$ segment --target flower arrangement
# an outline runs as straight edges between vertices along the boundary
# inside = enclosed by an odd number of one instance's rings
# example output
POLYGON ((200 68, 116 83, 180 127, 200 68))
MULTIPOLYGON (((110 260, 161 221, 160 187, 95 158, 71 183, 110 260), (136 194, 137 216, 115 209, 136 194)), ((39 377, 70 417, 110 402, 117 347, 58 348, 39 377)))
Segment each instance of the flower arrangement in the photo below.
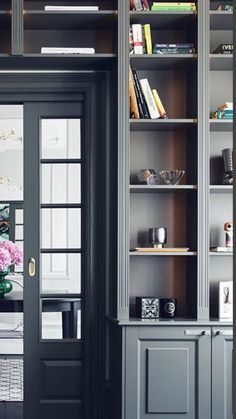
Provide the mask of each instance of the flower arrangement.
POLYGON ((23 254, 21 250, 11 241, 7 240, 3 240, 5 241, 0 241, 0 296, 4 295, 6 293, 11 291, 12 289, 12 283, 8 280, 5 279, 5 277, 9 272, 9 267, 14 264, 18 265, 22 263, 23 259, 23 254))

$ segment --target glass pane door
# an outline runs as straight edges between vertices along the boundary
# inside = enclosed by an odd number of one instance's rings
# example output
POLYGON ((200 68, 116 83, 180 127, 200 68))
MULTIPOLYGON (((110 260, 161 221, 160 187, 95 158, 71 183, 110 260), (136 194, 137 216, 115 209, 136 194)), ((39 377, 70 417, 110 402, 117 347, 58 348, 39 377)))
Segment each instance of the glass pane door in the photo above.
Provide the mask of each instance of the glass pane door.
POLYGON ((83 163, 81 157, 81 120, 77 118, 41 118, 41 130, 40 147, 41 151, 40 170, 41 200, 41 241, 40 245, 41 251, 41 283, 42 339, 81 339, 81 255, 82 251, 81 236, 81 168, 83 163))

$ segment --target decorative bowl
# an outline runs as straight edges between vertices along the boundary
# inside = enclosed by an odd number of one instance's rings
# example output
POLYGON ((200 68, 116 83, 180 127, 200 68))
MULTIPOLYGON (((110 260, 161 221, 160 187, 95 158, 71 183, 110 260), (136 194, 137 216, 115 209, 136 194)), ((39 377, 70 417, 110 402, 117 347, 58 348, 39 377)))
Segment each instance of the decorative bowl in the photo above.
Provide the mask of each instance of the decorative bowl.
POLYGON ((183 170, 163 170, 159 172, 159 174, 163 182, 168 185, 177 185, 185 174, 185 171, 183 170))

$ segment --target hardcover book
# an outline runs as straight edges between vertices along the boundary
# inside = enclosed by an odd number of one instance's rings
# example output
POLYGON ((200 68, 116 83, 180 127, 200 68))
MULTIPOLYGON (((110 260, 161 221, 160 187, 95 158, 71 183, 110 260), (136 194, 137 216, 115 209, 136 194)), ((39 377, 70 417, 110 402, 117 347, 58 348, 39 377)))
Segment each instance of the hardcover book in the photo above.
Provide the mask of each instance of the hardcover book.
POLYGON ((132 26, 133 34, 134 52, 134 54, 143 54, 143 42, 142 29, 142 25, 140 24, 133 24, 132 26))
POLYGON ((133 74, 130 66, 129 69, 129 88, 130 106, 130 115, 131 119, 140 119, 140 117, 137 100, 135 92, 133 76, 133 74))
POLYGON ((149 83, 147 79, 141 79, 140 82, 141 87, 143 95, 144 95, 147 105, 151 120, 152 119, 160 118, 160 114, 159 112, 152 93, 149 83))

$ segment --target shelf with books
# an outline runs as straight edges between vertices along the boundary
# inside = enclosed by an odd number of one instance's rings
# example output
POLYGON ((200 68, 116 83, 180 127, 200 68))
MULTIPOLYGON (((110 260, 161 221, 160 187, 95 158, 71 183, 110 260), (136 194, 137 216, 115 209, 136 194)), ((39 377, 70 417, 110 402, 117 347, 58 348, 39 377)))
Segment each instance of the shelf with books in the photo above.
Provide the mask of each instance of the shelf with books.
POLYGON ((161 192, 170 193, 177 191, 196 191, 197 189, 197 185, 130 185, 129 189, 131 193, 157 193, 161 192))
POLYGON ((214 132, 232 132, 233 130, 233 120, 226 120, 214 119, 210 119, 210 130, 214 132))
POLYGON ((196 24, 197 20, 197 13, 190 11, 181 12, 183 11, 164 12, 144 11, 130 11, 130 24, 140 24, 145 25, 143 24, 149 23, 153 29, 165 29, 165 30, 169 29, 173 30, 174 29, 181 29, 182 31, 191 27, 196 24))
POLYGON ((211 10, 210 13, 210 29, 213 30, 228 30, 233 28, 233 12, 227 11, 221 11, 211 10))
POLYGON ((225 54, 210 54, 210 70, 215 71, 226 71, 233 70, 233 54, 229 55, 225 54))
POLYGON ((197 54, 168 54, 163 55, 155 54, 150 55, 144 54, 142 55, 131 55, 130 58, 131 65, 139 70, 152 70, 161 69, 163 70, 168 69, 181 68, 181 67, 186 69, 187 66, 196 66, 197 62, 197 54))
POLYGON ((24 10, 24 30, 72 30, 85 29, 89 30, 94 29, 102 29, 104 30, 113 28, 113 30, 117 28, 117 11, 106 10, 92 11, 55 11, 33 10, 24 10))

